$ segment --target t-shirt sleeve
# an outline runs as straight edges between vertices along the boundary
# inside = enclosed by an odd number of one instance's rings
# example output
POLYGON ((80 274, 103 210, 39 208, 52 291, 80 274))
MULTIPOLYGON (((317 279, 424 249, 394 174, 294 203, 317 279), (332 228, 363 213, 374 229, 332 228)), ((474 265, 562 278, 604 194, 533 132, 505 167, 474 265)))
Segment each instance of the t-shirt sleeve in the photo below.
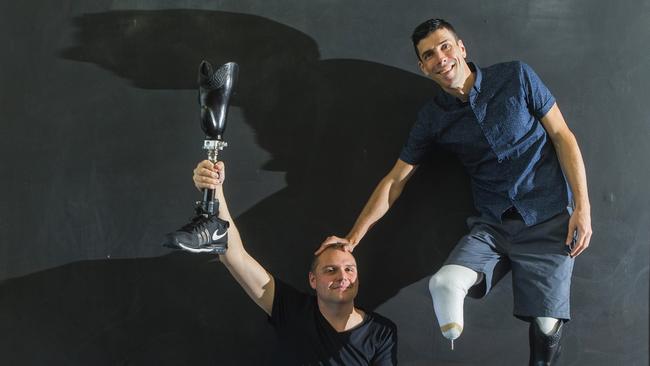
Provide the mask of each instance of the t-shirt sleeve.
POLYGON ((538 119, 544 117, 555 103, 556 102, 554 97, 541 79, 530 66, 522 62, 521 65, 521 79, 524 89, 528 106, 533 115, 538 119))
POLYGON ((299 313, 305 306, 310 299, 310 296, 297 290, 296 289, 280 280, 276 276, 275 281, 275 290, 271 314, 268 321, 275 327, 281 326, 287 323, 291 317, 299 313))
POLYGON ((430 108, 426 107, 419 112, 418 117, 410 132, 408 139, 400 154, 399 159, 409 164, 416 165, 420 164, 432 149, 434 142, 434 137, 431 131, 430 108))
POLYGON ((383 333, 382 339, 382 343, 379 345, 372 363, 373 366, 390 366, 397 365, 397 346, 398 348, 396 326, 392 322, 386 321, 387 324, 383 333))

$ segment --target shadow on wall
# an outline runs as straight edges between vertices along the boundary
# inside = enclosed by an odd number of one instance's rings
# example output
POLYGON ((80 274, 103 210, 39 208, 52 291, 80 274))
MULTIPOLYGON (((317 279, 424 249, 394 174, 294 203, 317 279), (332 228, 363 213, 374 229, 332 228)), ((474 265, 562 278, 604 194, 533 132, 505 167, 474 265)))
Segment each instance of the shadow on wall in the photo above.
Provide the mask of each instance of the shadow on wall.
MULTIPOLYGON (((248 250, 273 274, 302 289, 307 289, 307 268, 313 251, 327 234, 345 235, 377 182, 393 165, 421 104, 435 92, 433 83, 413 73, 371 62, 355 60, 320 60, 317 44, 305 34, 284 25, 257 16, 211 11, 189 10, 121 11, 85 15, 75 19, 77 45, 60 53, 66 59, 94 63, 145 89, 196 89, 196 69, 203 58, 217 65, 231 60, 240 63, 240 83, 233 104, 239 106, 256 135, 257 143, 272 156, 262 169, 286 171, 288 187, 262 201, 236 219, 248 250)), ((161 258, 77 263, 5 282, 2 287, 3 323, 10 324, 11 333, 20 335, 8 340, 17 361, 48 359, 74 364, 102 360, 107 364, 152 363, 166 363, 261 364, 274 350, 269 327, 264 325, 265 318, 220 265, 208 262, 209 258, 176 253, 161 258), (22 344, 40 344, 38 355, 22 344)), ((433 160, 423 165, 391 212, 368 234, 357 251, 362 289, 357 303, 371 310, 396 295, 399 290, 435 272, 465 230, 464 218, 472 214, 469 182, 458 162, 446 154, 435 154, 433 160)))

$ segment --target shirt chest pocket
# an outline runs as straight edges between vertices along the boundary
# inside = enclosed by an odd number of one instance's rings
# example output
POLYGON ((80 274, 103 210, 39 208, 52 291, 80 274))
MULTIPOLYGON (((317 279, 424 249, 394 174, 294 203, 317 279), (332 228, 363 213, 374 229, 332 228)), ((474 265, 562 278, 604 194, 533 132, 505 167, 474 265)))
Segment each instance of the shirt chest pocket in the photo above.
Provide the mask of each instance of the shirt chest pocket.
POLYGON ((505 157, 512 155, 513 151, 520 151, 522 146, 527 146, 531 143, 530 139, 536 139, 538 134, 537 127, 538 123, 530 112, 524 98, 517 96, 510 96, 504 102, 498 103, 492 103, 488 106, 483 124, 483 128, 489 141, 498 155, 505 157))

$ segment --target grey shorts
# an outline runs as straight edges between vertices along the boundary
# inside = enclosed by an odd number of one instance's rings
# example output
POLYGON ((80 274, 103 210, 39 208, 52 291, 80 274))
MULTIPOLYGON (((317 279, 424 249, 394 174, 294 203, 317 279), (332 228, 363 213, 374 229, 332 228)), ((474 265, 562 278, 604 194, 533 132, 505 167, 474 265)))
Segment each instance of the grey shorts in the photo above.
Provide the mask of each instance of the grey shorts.
POLYGON ((471 288, 468 295, 477 298, 485 296, 490 290, 508 271, 512 271, 512 280, 514 303, 514 315, 527 321, 532 317, 552 317, 566 320, 570 320, 570 288, 574 259, 569 256, 570 249, 565 243, 570 215, 564 212, 528 228, 520 218, 507 218, 500 223, 480 217, 470 217, 467 222, 471 232, 462 238, 449 256, 445 264, 455 264, 469 268, 484 275, 483 280, 471 288))

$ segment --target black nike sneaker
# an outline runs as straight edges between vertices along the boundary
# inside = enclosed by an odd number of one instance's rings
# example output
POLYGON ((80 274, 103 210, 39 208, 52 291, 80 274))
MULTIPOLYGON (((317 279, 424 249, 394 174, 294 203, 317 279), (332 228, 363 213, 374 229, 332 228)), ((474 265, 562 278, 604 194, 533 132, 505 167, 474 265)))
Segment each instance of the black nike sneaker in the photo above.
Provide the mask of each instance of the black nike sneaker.
POLYGON ((218 218, 217 215, 209 215, 205 214, 197 207, 197 214, 192 221, 175 232, 167 234, 163 246, 175 249, 179 249, 195 253, 225 254, 227 247, 227 233, 229 226, 229 222, 218 218))

